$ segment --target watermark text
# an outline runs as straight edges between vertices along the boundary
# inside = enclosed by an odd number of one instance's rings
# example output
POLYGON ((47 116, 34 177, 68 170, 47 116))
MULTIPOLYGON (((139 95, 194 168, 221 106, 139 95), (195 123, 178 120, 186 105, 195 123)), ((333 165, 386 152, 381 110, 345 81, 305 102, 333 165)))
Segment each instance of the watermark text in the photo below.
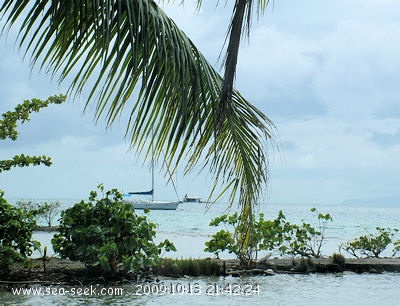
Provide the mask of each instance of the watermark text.
POLYGON ((124 289, 119 287, 104 287, 89 285, 91 286, 73 287, 69 287, 67 288, 59 286, 55 287, 29 287, 31 288, 19 287, 11 288, 12 295, 35 296, 55 296, 59 295, 62 296, 67 295, 90 296, 122 296, 124 293, 124 289))

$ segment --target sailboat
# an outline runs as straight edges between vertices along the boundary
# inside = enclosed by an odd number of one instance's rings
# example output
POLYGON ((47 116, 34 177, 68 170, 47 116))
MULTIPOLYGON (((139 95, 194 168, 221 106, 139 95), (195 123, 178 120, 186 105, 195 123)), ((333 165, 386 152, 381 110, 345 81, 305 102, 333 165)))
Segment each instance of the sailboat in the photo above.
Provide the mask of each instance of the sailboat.
POLYGON ((134 192, 129 192, 123 195, 125 203, 129 203, 133 205, 134 209, 139 210, 143 209, 158 210, 176 210, 181 201, 158 201, 154 200, 154 161, 152 157, 151 167, 152 173, 152 188, 150 191, 134 192), (151 200, 145 200, 139 199, 134 196, 143 196, 143 195, 147 196, 151 196, 151 200))

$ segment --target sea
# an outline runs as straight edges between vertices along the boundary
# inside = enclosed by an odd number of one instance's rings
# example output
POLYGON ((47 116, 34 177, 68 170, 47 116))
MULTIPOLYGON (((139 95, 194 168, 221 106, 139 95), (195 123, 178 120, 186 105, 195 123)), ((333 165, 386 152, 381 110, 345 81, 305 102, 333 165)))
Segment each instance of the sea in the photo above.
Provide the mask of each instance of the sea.
MULTIPOLYGON (((133 283, 115 287, 107 287, 101 284, 89 286, 32 286, 30 291, 0 291, 0 305, 185 305, 381 305, 400 305, 400 273, 386 273, 378 274, 346 272, 342 274, 277 274, 269 276, 216 277, 184 277, 177 279, 167 279, 157 283, 133 283)), ((400 216, 400 206, 388 205, 375 206, 365 205, 287 204, 267 204, 257 207, 257 213, 264 212, 264 219, 274 219, 281 209, 289 222, 300 223, 304 220, 318 227, 317 217, 310 210, 313 206, 322 214, 329 213, 334 221, 328 223, 325 233, 326 241, 322 248, 322 255, 328 256, 339 252, 339 245, 369 233, 376 233, 376 227, 399 228, 400 216)), ((164 253, 163 257, 176 258, 205 258, 215 256, 204 251, 206 241, 210 240, 212 234, 221 229, 208 225, 212 219, 226 212, 227 205, 220 203, 210 205, 206 203, 181 203, 176 211, 151 211, 147 215, 148 219, 158 225, 156 241, 168 239, 176 246, 178 252, 164 253)), ((36 232, 33 237, 48 248, 48 255, 53 255, 50 241, 54 233, 36 232)), ((64 209, 76 203, 72 200, 60 200, 64 209)), ((382 253, 383 257, 392 255, 393 245, 382 253)), ((220 258, 233 258, 232 254, 222 253, 220 258)), ((232 207, 228 214, 236 211, 238 207, 232 207)), ((341 251, 346 258, 352 256, 341 251)), ((41 256, 37 251, 33 256, 41 256)), ((400 234, 393 239, 400 239, 400 234)), ((261 253, 259 257, 266 255, 261 253)))

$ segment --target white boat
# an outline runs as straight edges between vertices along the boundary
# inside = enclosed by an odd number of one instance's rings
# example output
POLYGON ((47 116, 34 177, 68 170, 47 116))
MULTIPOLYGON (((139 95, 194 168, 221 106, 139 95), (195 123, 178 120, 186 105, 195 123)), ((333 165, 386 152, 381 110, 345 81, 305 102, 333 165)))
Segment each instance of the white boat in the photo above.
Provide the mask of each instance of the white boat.
MULTIPOLYGON (((152 190, 145 192, 130 192, 124 195, 124 203, 129 203, 133 205, 134 209, 139 210, 143 209, 158 210, 176 210, 181 201, 160 201, 154 200, 154 187, 152 190), (151 200, 146 200, 137 197, 140 196, 151 196, 151 200)), ((154 184, 154 179, 152 179, 152 184, 154 184)))
POLYGON ((201 198, 191 195, 186 194, 183 199, 183 202, 192 203, 201 203, 203 202, 201 198))
POLYGON ((131 200, 129 196, 125 197, 124 202, 129 203, 133 205, 134 209, 139 210, 145 209, 156 210, 176 210, 180 202, 180 201, 173 202, 165 201, 157 201, 151 200, 153 201, 148 201, 132 198, 131 200))
POLYGON ((181 201, 158 201, 154 200, 154 161, 152 160, 151 168, 152 170, 152 188, 150 191, 140 192, 129 192, 123 195, 125 203, 129 203, 133 205, 134 209, 139 210, 145 209, 156 210, 176 210, 181 201), (137 197, 140 196, 151 196, 151 200, 145 200, 137 197))

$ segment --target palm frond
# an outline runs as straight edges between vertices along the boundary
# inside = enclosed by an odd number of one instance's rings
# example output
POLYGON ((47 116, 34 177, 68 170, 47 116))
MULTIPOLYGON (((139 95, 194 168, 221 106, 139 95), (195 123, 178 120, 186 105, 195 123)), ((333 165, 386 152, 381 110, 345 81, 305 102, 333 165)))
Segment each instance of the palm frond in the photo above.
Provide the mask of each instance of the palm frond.
POLYGON ((6 21, 5 29, 16 26, 22 18, 22 24, 19 29, 19 44, 32 59, 32 63, 59 76, 60 82, 73 75, 70 92, 78 96, 86 86, 91 86, 87 105, 94 103, 96 107, 96 120, 105 115, 109 126, 127 109, 130 114, 126 130, 132 146, 139 152, 148 152, 153 144, 155 151, 155 159, 166 153, 169 165, 175 167, 184 160, 188 160, 186 171, 190 171, 199 163, 209 168, 215 179, 214 187, 220 184, 231 186, 230 203, 239 193, 239 204, 249 212, 258 201, 264 184, 267 180, 267 144, 272 136, 274 125, 262 112, 248 102, 234 88, 229 103, 221 103, 220 99, 223 89, 223 79, 207 61, 192 42, 158 6, 154 1, 146 0, 96 0, 39 0, 34 2, 26 0, 5 0, 0 9, 0 14, 6 21))

